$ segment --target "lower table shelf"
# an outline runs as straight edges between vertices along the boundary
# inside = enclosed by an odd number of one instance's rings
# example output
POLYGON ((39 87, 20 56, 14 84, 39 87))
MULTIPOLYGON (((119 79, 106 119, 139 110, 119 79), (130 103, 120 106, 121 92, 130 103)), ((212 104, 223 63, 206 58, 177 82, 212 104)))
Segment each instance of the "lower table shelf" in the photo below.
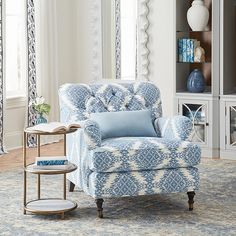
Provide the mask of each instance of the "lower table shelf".
POLYGON ((29 201, 26 205, 25 208, 25 210, 36 214, 62 214, 73 210, 77 207, 77 203, 74 202, 69 200, 59 199, 54 199, 48 198, 46 199, 42 199, 29 201))
POLYGON ((27 129, 24 131, 23 142, 24 147, 23 152, 24 178, 24 187, 23 214, 26 214, 26 212, 30 212, 36 214, 42 214, 46 215, 55 214, 61 214, 63 220, 64 218, 64 214, 77 208, 77 203, 66 199, 66 174, 74 171, 78 168, 75 164, 71 163, 62 167, 59 167, 59 169, 48 169, 47 170, 48 166, 43 168, 38 169, 39 167, 34 164, 27 164, 26 158, 27 150, 27 145, 28 135, 35 134, 37 138, 38 157, 40 157, 40 137, 43 135, 58 135, 59 133, 64 135, 64 157, 67 154, 66 149, 66 134, 71 133, 76 131, 77 129, 61 132, 56 132, 52 133, 33 131, 27 129), (41 175, 60 175, 61 173, 63 176, 63 198, 41 198, 41 175), (29 201, 27 201, 27 178, 28 174, 35 174, 38 176, 37 181, 37 187, 38 191, 37 195, 37 199, 29 201))

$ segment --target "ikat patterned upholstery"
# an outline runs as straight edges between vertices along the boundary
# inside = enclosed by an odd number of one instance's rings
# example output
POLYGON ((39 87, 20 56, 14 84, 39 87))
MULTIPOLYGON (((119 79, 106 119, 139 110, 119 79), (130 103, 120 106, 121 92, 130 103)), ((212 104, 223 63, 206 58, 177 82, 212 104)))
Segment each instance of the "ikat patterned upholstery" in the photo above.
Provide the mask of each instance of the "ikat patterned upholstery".
POLYGON ((153 120, 157 118, 162 116, 162 110, 161 105, 160 94, 159 90, 156 86, 151 83, 139 83, 129 84, 125 83, 123 84, 96 84, 88 85, 82 84, 78 85, 72 84, 67 84, 61 87, 60 92, 60 96, 61 104, 67 111, 67 118, 65 118, 69 120, 75 115, 80 120, 85 120, 89 118, 89 114, 99 112, 122 111, 137 110, 150 109, 152 112, 152 116, 153 120))
POLYGON ((199 186, 199 175, 196 166, 200 162, 201 152, 199 146, 188 141, 192 131, 192 126, 191 122, 188 118, 181 116, 170 118, 163 118, 160 95, 159 89, 152 83, 148 82, 131 82, 129 83, 123 83, 93 84, 89 85, 81 84, 66 84, 61 87, 59 91, 61 118, 61 122, 77 122, 81 124, 82 128, 73 134, 68 135, 67 148, 68 152, 67 155, 69 160, 77 165, 78 169, 68 175, 68 179, 94 198, 102 198, 145 195, 161 193, 184 192, 197 190, 199 186), (102 140, 99 125, 90 119, 90 114, 98 112, 108 112, 142 110, 150 109, 152 116, 152 120, 155 125, 155 129, 157 133, 157 137, 127 137, 113 138, 102 140))
POLYGON ((171 169, 151 170, 140 171, 126 172, 116 172, 106 173, 96 172, 92 172, 89 181, 89 186, 91 186, 88 193, 95 198, 102 198, 119 197, 130 196, 147 195, 151 195, 161 193, 187 192, 195 190, 199 188, 199 176, 197 168, 191 167, 193 168, 181 168, 171 169))
POLYGON ((191 137, 192 133, 193 127, 192 123, 190 119, 184 116, 176 116, 172 118, 166 118, 162 117, 155 120, 155 126, 156 130, 162 138, 172 139, 187 140, 191 137))
POLYGON ((93 154, 88 161, 89 163, 89 169, 96 172, 117 172, 132 171, 153 170, 170 168, 189 167, 198 165, 200 162, 200 148, 194 143, 178 140, 172 140, 160 138, 131 137, 130 137, 126 137, 122 138, 112 138, 103 141, 101 147, 94 150, 93 154))
POLYGON ((101 139, 101 133, 99 127, 99 126, 95 121, 87 119, 83 124, 84 134, 87 145, 89 150, 94 149, 97 147, 100 147, 101 145, 102 140, 101 139))

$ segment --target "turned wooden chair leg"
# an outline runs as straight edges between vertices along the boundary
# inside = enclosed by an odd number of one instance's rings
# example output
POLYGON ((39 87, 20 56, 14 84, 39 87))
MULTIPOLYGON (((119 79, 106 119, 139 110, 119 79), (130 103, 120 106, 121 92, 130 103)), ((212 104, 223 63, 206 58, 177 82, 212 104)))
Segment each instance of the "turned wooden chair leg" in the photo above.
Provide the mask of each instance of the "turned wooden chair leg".
POLYGON ((69 187, 69 192, 73 192, 75 187, 75 184, 70 181, 68 181, 69 187))
POLYGON ((95 200, 97 207, 97 214, 99 218, 103 218, 103 210, 102 206, 104 201, 103 199, 95 199, 95 200))
POLYGON ((192 191, 187 193, 189 199, 188 203, 189 205, 189 211, 192 211, 193 209, 194 199, 195 193, 196 192, 192 191))

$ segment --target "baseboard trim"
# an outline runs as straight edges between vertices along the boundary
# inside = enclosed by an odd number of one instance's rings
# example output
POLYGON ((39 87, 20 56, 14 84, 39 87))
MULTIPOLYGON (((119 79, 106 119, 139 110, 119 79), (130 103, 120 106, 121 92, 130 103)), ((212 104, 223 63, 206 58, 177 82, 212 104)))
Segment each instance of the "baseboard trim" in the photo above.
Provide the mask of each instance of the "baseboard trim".
POLYGON ((223 159, 228 160, 232 160, 236 161, 236 159, 235 150, 221 150, 220 155, 222 160, 223 159))
POLYGON ((11 132, 5 133, 5 146, 7 150, 13 150, 19 148, 21 148, 23 145, 22 138, 23 140, 23 132, 21 131, 13 131, 15 132, 11 132))
POLYGON ((215 159, 219 159, 220 157, 220 150, 217 148, 210 149, 204 148, 202 148, 202 157, 210 158, 215 159))

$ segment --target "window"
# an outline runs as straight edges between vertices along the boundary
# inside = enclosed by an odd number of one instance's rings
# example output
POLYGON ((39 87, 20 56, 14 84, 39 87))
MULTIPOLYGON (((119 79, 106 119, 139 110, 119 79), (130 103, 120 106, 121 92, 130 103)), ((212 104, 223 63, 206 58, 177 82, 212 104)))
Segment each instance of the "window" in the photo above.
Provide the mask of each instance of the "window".
POLYGON ((102 12, 102 58, 103 62, 102 75, 106 79, 119 77, 123 80, 135 80, 137 77, 137 41, 138 5, 138 0, 101 0, 102 12), (119 6, 120 7, 120 11, 116 8, 119 6), (115 28, 119 26, 119 30, 115 28), (116 73, 120 71, 120 74, 116 73))
POLYGON ((5 13, 6 17, 5 30, 5 63, 6 71, 5 69, 6 83, 6 97, 8 98, 13 97, 26 96, 26 66, 27 60, 26 39, 26 9, 25 0, 7 0, 5 4, 5 13))

